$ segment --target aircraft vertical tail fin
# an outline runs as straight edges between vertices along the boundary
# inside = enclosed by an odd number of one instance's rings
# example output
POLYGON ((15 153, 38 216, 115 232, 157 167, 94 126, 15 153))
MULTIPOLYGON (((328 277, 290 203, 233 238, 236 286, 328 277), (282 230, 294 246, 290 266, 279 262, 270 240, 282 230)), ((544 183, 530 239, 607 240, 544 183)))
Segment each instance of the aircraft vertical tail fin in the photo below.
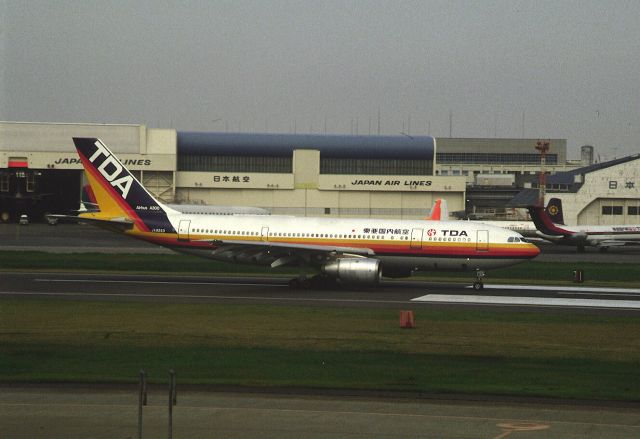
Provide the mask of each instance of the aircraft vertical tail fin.
POLYGON ((528 206, 528 210, 532 220, 534 223, 538 231, 546 235, 551 236, 566 236, 572 234, 566 230, 559 227, 551 221, 551 219, 547 213, 545 208, 541 206, 528 206))
POLYGON ((430 220, 448 220, 449 214, 446 200, 438 198, 434 202, 431 209, 429 216, 425 217, 425 219, 430 220))
POLYGON ((86 173, 93 194, 100 210, 98 215, 103 218, 129 218, 140 231, 162 230, 168 232, 175 232, 166 214, 178 213, 164 205, 151 195, 102 141, 96 138, 72 138, 86 173))
POLYGON ((558 224, 564 225, 564 221, 562 207, 562 201, 557 198, 551 198, 548 203, 546 208, 547 214, 548 212, 549 217, 553 223, 558 224))

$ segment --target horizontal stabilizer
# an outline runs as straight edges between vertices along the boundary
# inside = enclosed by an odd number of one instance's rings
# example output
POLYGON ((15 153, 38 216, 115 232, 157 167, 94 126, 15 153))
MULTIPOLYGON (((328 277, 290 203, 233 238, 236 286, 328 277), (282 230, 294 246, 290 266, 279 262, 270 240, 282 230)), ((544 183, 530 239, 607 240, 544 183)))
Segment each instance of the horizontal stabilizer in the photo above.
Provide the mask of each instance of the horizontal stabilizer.
POLYGON ((79 216, 50 214, 46 216, 47 220, 54 221, 61 219, 72 222, 94 224, 94 225, 112 230, 123 231, 131 229, 134 225, 133 221, 123 217, 106 219, 102 218, 96 218, 79 216))

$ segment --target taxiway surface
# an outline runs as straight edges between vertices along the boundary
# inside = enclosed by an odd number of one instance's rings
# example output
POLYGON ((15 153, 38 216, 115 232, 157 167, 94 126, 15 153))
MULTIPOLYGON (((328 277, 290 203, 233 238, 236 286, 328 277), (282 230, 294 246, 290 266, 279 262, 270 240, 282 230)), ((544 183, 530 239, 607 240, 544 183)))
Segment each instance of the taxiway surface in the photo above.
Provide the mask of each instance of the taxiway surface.
POLYGON ((382 308, 396 307, 409 308, 432 307, 499 307, 515 309, 543 308, 547 310, 562 309, 623 314, 637 314, 640 310, 640 289, 577 287, 570 286, 500 285, 487 284, 481 295, 472 290, 469 284, 410 281, 386 281, 375 287, 353 289, 343 288, 321 289, 290 289, 285 278, 243 277, 218 277, 171 275, 123 275, 115 274, 4 272, 0 275, 0 297, 27 298, 53 298, 69 300, 130 301, 146 301, 172 303, 237 303, 351 307, 382 308))
MULTIPOLYGON (((532 438, 633 438, 640 436, 640 418, 636 404, 614 405, 506 402, 482 400, 418 400, 406 398, 348 396, 234 393, 185 390, 179 389, 178 403, 173 409, 173 438, 207 438, 214 437, 237 438, 467 438, 505 439, 532 438)), ((134 386, 110 388, 24 386, 0 387, 0 423, 3 437, 18 439, 130 438, 137 437, 137 392, 134 386)), ((143 438, 168 437, 167 397, 163 389, 155 388, 149 394, 149 405, 143 408, 143 438)))

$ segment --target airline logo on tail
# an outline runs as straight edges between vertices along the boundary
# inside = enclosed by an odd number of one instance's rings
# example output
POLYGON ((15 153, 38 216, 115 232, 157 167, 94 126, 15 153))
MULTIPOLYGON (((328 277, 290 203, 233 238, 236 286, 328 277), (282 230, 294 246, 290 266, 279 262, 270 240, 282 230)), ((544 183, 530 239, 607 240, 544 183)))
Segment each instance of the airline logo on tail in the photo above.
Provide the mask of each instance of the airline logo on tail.
POLYGON ((150 232, 176 233, 166 213, 176 213, 159 202, 150 194, 109 149, 106 145, 96 138, 74 138, 73 140, 83 165, 91 188, 100 211, 99 216, 104 219, 125 217, 133 221, 139 231, 150 232))
POLYGON ((95 164, 96 160, 102 156, 106 157, 97 168, 104 178, 115 188, 120 190, 122 197, 126 199, 133 182, 133 178, 124 168, 117 158, 116 159, 99 139, 94 144, 96 147, 96 151, 89 157, 89 161, 95 164))
POLYGON ((553 223, 558 224, 564 224, 564 221, 562 209, 562 203, 560 199, 556 198, 551 198, 547 206, 547 212, 549 216, 553 223))

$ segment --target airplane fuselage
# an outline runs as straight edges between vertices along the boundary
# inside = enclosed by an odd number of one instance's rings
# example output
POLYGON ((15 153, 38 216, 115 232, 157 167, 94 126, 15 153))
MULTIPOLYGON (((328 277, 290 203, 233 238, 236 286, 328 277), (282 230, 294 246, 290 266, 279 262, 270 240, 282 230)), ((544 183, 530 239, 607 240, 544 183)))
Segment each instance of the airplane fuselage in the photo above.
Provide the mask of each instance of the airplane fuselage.
MULTIPOLYGON (((339 248, 348 254, 350 248, 358 255, 378 259, 383 263, 383 272, 408 272, 418 270, 483 270, 509 266, 533 257, 540 251, 534 246, 521 241, 518 234, 504 229, 488 225, 457 221, 445 221, 318 218, 264 215, 209 216, 205 215, 174 214, 168 216, 173 232, 159 227, 146 231, 134 228, 126 233, 138 238, 168 247, 174 250, 219 260, 249 263, 270 263, 270 259, 262 253, 270 245, 311 246, 319 248, 339 248), (217 251, 222 243, 226 245, 260 243, 263 247, 242 253, 217 251)), ((310 259, 309 265, 322 265, 323 261, 310 259)))
POLYGON ((640 246, 640 225, 629 225, 597 226, 563 226, 563 229, 572 234, 571 236, 565 236, 551 235, 538 232, 538 236, 559 244, 574 245, 580 241, 587 245, 596 246, 620 246, 635 242, 640 246))

